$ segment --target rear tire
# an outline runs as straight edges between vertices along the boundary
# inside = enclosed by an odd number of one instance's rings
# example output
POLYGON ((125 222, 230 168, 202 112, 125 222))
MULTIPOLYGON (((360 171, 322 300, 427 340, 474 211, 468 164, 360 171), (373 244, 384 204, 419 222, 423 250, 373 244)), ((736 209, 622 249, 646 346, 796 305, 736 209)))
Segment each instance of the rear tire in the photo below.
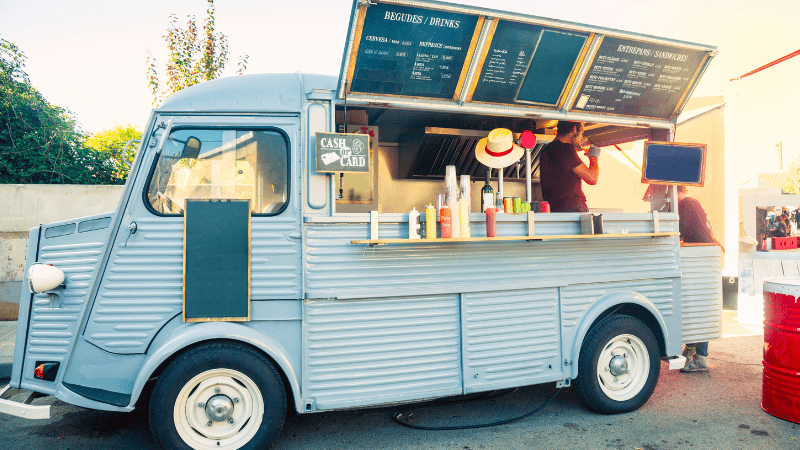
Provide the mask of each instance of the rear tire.
POLYGON ((660 373, 659 347, 651 330, 641 321, 633 317, 613 314, 594 327, 587 335, 581 348, 578 375, 576 381, 578 394, 584 404, 595 411, 606 414, 614 414, 628 412, 638 409, 650 398, 656 386, 660 373))
POLYGON ((287 404, 283 382, 271 361, 254 349, 230 343, 214 343, 192 349, 179 356, 163 371, 154 388, 149 409, 149 418, 151 430, 156 441, 165 449, 200 449, 209 450, 264 449, 270 446, 280 432, 286 416, 287 404))

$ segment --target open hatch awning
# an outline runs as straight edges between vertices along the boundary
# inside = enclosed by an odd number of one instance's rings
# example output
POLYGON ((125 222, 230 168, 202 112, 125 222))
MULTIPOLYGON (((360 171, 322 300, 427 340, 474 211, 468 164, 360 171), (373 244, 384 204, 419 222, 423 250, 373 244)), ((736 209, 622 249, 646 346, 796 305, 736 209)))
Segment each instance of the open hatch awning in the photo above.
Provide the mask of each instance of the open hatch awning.
POLYGON ((351 104, 380 108, 424 109, 468 113, 550 119, 564 119, 624 126, 670 128, 675 122, 716 51, 714 47, 520 14, 424 0, 355 0, 340 75, 337 96, 351 104))

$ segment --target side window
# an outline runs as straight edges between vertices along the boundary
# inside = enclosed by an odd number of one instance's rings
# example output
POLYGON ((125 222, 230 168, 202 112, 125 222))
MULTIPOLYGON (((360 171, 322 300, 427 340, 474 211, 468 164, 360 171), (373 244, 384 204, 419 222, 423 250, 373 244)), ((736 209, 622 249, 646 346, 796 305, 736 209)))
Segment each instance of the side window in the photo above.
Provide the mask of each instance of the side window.
POLYGON ((282 133, 272 130, 200 129, 178 129, 171 132, 157 161, 147 187, 146 200, 157 213, 172 215, 182 215, 186 199, 250 199, 252 214, 275 214, 282 210, 288 200, 288 148, 286 139, 282 133))

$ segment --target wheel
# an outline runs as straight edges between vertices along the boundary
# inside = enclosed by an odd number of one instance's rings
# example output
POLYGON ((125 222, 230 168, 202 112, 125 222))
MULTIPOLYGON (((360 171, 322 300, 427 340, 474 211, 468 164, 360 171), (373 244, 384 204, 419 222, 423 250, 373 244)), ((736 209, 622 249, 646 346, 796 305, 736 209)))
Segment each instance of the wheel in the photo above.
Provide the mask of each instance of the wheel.
POLYGON ((150 427, 156 441, 165 449, 220 449, 224 450, 245 449, 266 449, 280 432, 286 416, 287 402, 283 383, 273 364, 263 355, 253 349, 230 343, 214 343, 189 350, 170 363, 160 376, 153 391, 149 408, 150 427))
POLYGON ((660 372, 659 348, 652 331, 641 321, 633 317, 613 314, 594 327, 587 335, 581 349, 576 385, 578 394, 585 405, 598 412, 606 414, 624 413, 638 409, 650 398, 656 386, 660 372))

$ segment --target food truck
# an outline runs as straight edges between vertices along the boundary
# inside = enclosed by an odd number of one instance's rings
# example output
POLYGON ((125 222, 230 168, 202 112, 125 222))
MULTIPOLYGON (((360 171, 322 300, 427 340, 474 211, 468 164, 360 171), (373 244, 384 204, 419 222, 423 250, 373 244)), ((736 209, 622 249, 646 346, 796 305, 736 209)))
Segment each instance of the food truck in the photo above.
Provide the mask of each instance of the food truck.
MULTIPOLYGON (((339 77, 293 73, 223 78, 183 89, 152 111, 116 211, 34 227, 30 233, 10 386, 87 408, 116 412, 148 407, 154 437, 163 448, 264 448, 278 435, 289 408, 300 414, 414 401, 544 383, 573 387, 587 406, 600 413, 622 413, 640 408, 653 393, 664 360, 671 370, 683 367, 682 344, 721 337, 720 255, 718 247, 680 245, 675 183, 702 185, 703 151, 690 158, 672 158, 673 130, 678 116, 714 54, 714 47, 545 18, 438 2, 355 0, 339 77), (554 138, 553 124, 560 119, 585 122, 585 135, 598 147, 645 139, 657 144, 658 156, 647 161, 642 179, 653 183, 650 212, 594 211, 587 213, 540 213, 539 151, 554 138), (487 168, 475 159, 475 144, 496 128, 533 132, 537 139, 516 163, 490 173, 495 193, 503 179, 502 196, 521 196, 531 211, 496 213, 495 236, 487 237, 487 217, 479 206, 487 168), (445 188, 447 165, 466 178, 467 225, 459 238, 439 238, 437 216, 428 214, 445 188)), ((0 412, 33 419, 49 417, 49 407, 0 399, 0 412)))

